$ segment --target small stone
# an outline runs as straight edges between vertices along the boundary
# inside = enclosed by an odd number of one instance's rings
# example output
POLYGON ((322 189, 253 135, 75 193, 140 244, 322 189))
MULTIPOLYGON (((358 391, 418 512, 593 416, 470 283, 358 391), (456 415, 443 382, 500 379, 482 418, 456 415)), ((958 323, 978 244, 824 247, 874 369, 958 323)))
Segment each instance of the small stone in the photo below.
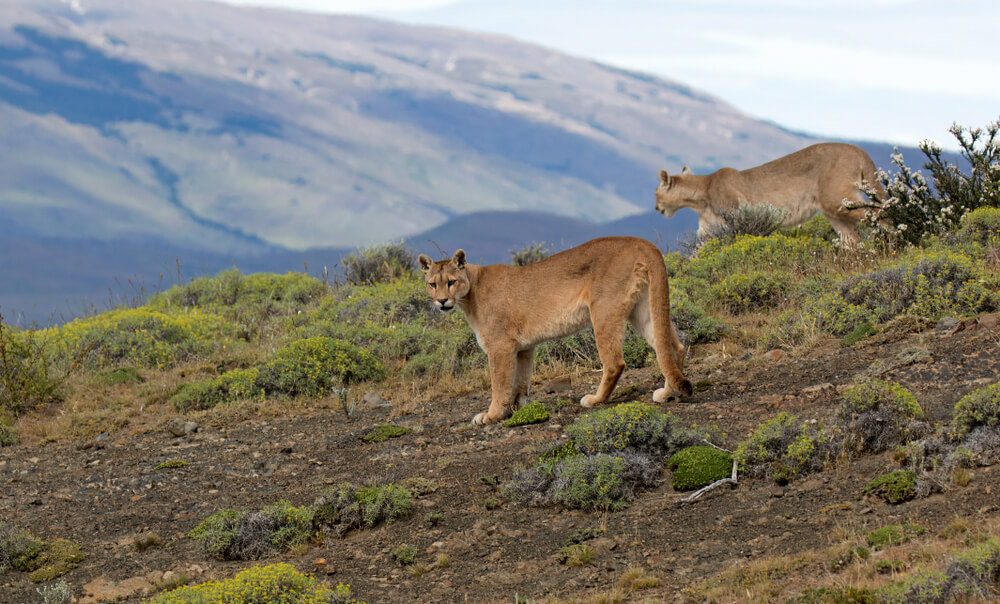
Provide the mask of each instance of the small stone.
POLYGON ((782 359, 785 355, 784 351, 777 349, 773 349, 763 354, 768 360, 776 361, 782 359))
POLYGON ((195 422, 190 420, 186 420, 182 418, 173 418, 166 426, 168 431, 172 434, 177 437, 187 436, 198 431, 199 425, 195 422))
POLYGON ((785 489, 780 486, 774 486, 771 491, 771 496, 775 498, 780 498, 784 497, 785 493, 785 489))
POLYGON ((385 400, 382 396, 375 392, 369 392, 362 397, 359 402, 364 406, 372 409, 392 407, 391 403, 385 400))
POLYGON ((935 328, 935 331, 940 334, 943 333, 947 333, 953 330, 957 326, 959 322, 956 318, 952 317, 942 317, 938 322, 935 328))
POLYGON ((830 390, 834 389, 833 384, 826 382, 828 383, 823 383, 804 388, 802 391, 805 395, 809 396, 813 396, 817 395, 826 390, 830 390))
POLYGON ((546 393, 558 393, 568 391, 571 389, 571 379, 567 376, 563 376, 555 378, 549 382, 545 389, 546 393))

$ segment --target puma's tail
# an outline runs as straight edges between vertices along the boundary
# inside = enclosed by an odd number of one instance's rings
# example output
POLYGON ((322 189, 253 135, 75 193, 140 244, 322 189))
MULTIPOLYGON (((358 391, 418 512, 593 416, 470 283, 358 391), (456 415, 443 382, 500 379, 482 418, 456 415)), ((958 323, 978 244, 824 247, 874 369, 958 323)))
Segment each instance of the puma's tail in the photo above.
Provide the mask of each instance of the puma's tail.
POLYGON ((661 369, 669 385, 685 396, 690 396, 693 392, 693 388, 689 380, 683 376, 681 366, 683 359, 683 346, 680 342, 670 319, 669 288, 666 267, 657 250, 655 261, 652 261, 649 273, 649 307, 657 359, 661 369))

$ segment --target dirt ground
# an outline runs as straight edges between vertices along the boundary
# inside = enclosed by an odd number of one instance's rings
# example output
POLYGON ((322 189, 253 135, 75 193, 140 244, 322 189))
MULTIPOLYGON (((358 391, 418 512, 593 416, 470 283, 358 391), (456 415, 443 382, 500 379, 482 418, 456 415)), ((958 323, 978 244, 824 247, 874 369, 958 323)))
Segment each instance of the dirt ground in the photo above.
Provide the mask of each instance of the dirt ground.
MULTIPOLYGON (((887 455, 859 459, 781 486, 765 480, 740 480, 739 486, 718 488, 697 502, 680 507, 665 470, 662 486, 643 493, 623 512, 607 513, 524 507, 500 500, 500 487, 518 464, 529 464, 537 441, 554 438, 584 411, 577 404, 561 407, 547 423, 512 429, 497 426, 473 428, 469 420, 488 405, 488 391, 444 401, 391 421, 412 428, 412 433, 380 443, 366 443, 360 436, 390 419, 390 407, 359 409, 351 421, 338 409, 312 411, 293 417, 251 416, 220 427, 205 426, 190 436, 175 437, 161 426, 137 434, 124 430, 94 441, 0 448, 0 517, 42 538, 66 537, 82 545, 86 559, 66 577, 80 603, 99 599, 140 602, 142 592, 168 572, 186 575, 191 582, 228 577, 253 564, 287 561, 329 583, 349 582, 355 597, 370 602, 514 602, 515 596, 576 598, 610 589, 629 565, 640 565, 660 579, 660 586, 634 594, 634 601, 683 601, 680 590, 730 567, 760 558, 824 548, 836 542, 835 533, 910 521, 935 531, 955 517, 999 518, 1000 467, 978 468, 967 486, 942 485, 943 492, 896 506, 860 497, 865 483, 894 466, 887 455), (255 562, 226 562, 212 558, 184 534, 213 512, 226 507, 255 510, 281 499, 308 505, 328 484, 403 481, 413 476, 435 480, 439 490, 417 500, 409 517, 373 529, 352 531, 343 539, 330 537, 297 556, 286 554, 255 562), (600 528, 606 530, 588 543, 596 554, 589 563, 573 568, 560 563, 557 553, 576 532, 600 528), (390 551, 403 543, 417 547, 417 563, 429 564, 445 553, 451 563, 417 576, 391 558, 390 551), (135 541, 150 532, 160 541, 140 552, 135 541), (173 459, 190 462, 183 468, 154 470, 159 463, 173 459), (429 514, 441 514, 437 527, 425 521, 429 514)), ((717 424, 728 436, 724 445, 732 448, 760 422, 786 410, 800 418, 826 418, 835 408, 839 387, 850 385, 859 374, 877 371, 911 389, 932 420, 947 421, 954 403, 971 389, 1000 380, 1000 334, 994 327, 949 334, 932 329, 893 341, 874 341, 846 349, 830 339, 804 359, 776 354, 740 359, 695 356, 686 373, 703 387, 689 400, 664 406, 688 423, 717 424)), ((613 401, 649 400, 660 379, 650 368, 626 373, 613 401)), ((0 574, 0 603, 41 602, 24 573, 0 574)), ((578 400, 596 384, 599 373, 586 373, 559 392, 553 384, 537 384, 534 398, 578 400)))

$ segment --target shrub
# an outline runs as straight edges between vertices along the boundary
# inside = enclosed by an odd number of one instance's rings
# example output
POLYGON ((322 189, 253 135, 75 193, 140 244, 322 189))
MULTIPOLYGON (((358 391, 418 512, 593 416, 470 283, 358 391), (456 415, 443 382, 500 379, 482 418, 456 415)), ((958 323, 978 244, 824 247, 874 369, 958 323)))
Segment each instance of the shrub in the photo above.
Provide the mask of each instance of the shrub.
POLYGON ((1000 246, 1000 208, 981 207, 965 215, 961 221, 961 226, 958 232, 959 237, 966 241, 971 241, 986 246, 1000 246))
POLYGON ((955 436, 961 437, 977 426, 1000 427, 1000 382, 973 391, 964 396, 955 406, 953 423, 955 436))
POLYGON ((911 540, 915 537, 923 534, 927 531, 923 527, 906 523, 905 525, 889 525, 876 530, 867 535, 866 540, 869 546, 876 550, 882 549, 888 546, 900 545, 911 540))
POLYGON ((9 568, 19 571, 29 571, 36 568, 35 561, 42 552, 43 548, 42 541, 31 536, 27 531, 14 529, 0 520, 0 573, 9 568))
POLYGON ((840 345, 844 347, 850 347, 868 337, 879 333, 869 321, 861 321, 858 325, 840 340, 840 345))
POLYGON ((928 569, 919 570, 900 582, 890 584, 881 588, 876 591, 877 601, 889 604, 901 604, 931 602, 949 602, 954 600, 949 595, 952 586, 947 575, 940 571, 928 569))
POLYGON ((149 308, 163 310, 194 307, 209 308, 215 311, 228 313, 242 309, 259 308, 268 315, 300 309, 326 292, 326 288, 321 281, 302 273, 290 273, 283 275, 268 273, 258 273, 244 275, 237 269, 233 268, 217 274, 196 279, 187 284, 176 286, 151 298, 147 304, 149 308))
POLYGON ((913 472, 905 470, 897 470, 878 477, 872 480, 863 490, 863 494, 877 496, 892 504, 900 503, 913 498, 916 494, 916 477, 913 472))
POLYGON ((628 449, 653 456, 666 455, 700 441, 700 436, 683 428, 676 417, 650 404, 631 402, 587 413, 565 429, 578 451, 585 454, 614 453, 628 449))
POLYGON ((519 250, 510 250, 511 260, 511 265, 516 266, 525 266, 547 258, 551 253, 546 247, 545 243, 537 243, 539 244, 527 245, 519 250))
POLYGON ((170 400, 171 404, 180 412, 209 409, 215 406, 240 400, 262 400, 266 394, 263 387, 259 385, 259 370, 255 368, 231 370, 214 378, 198 382, 182 385, 170 400))
POLYGON ((67 573, 75 568, 84 557, 80 546, 72 541, 61 539, 55 539, 44 543, 43 549, 32 562, 33 569, 28 578, 35 583, 50 581, 67 573))
MULTIPOLYGON (((933 191, 920 171, 914 172, 905 165, 902 155, 897 152, 890 157, 899 170, 892 174, 879 170, 876 176, 886 193, 884 202, 861 203, 854 207, 869 208, 868 219, 879 239, 893 246, 916 245, 929 235, 943 233, 954 228, 967 213, 981 207, 1000 207, 1000 145, 997 140, 1000 121, 988 125, 985 131, 978 128, 964 128, 954 123, 949 130, 959 142, 960 152, 971 167, 971 174, 966 174, 942 157, 942 148, 930 141, 922 141, 920 148, 927 160, 923 167, 930 171, 933 184, 933 191)), ((872 198, 871 186, 865 192, 872 198)))
POLYGON ((42 598, 44 604, 69 604, 72 600, 72 590, 69 584, 65 580, 61 579, 59 581, 36 589, 36 591, 42 598))
POLYGON ((11 446, 17 444, 19 441, 18 435, 16 429, 12 426, 7 425, 4 420, 0 416, 0 447, 11 446))
POLYGON ((183 460, 175 459, 171 459, 163 462, 154 467, 154 470, 169 469, 180 469, 189 466, 191 463, 183 460))
POLYGON ((374 427, 373 430, 365 435, 363 439, 371 443, 383 442, 391 438, 396 438, 405 435, 411 431, 403 426, 398 426, 390 424, 381 424, 374 427))
POLYGON ((326 490, 314 502, 315 513, 313 519, 313 525, 316 530, 331 530, 341 537, 353 528, 372 527, 382 522, 389 523, 408 514, 411 509, 412 495, 408 489, 391 484, 382 486, 357 487, 349 483, 341 483, 326 490))
MULTIPOLYGON (((8 413, 18 415, 39 406, 59 399, 62 380, 56 376, 50 365, 47 335, 33 330, 19 331, 5 324, 2 316, 0 316, 0 420, 8 413)), ((2 442, 3 424, 0 422, 0 442, 2 442)))
POLYGON ((967 587, 966 595, 987 598, 995 594, 994 589, 1000 581, 1000 540, 994 537, 989 539, 966 551, 957 553, 952 558, 945 572, 954 584, 959 584, 967 587))
POLYGON ((811 238, 799 237, 788 237, 777 233, 766 237, 745 235, 728 242, 720 239, 711 240, 701 247, 696 257, 691 259, 687 266, 687 271, 690 275, 714 281, 733 274, 753 271, 807 273, 816 271, 823 266, 821 260, 832 253, 833 247, 827 242, 811 238))
POLYGON ((753 204, 740 203, 738 207, 719 211, 718 214, 723 221, 708 228, 704 234, 699 237, 702 242, 714 239, 730 240, 738 236, 747 235, 765 237, 775 233, 781 226, 789 212, 767 203, 753 204))
POLYGON ((323 396, 339 385, 367 381, 381 381, 387 375, 384 366, 367 351, 347 342, 324 337, 314 337, 295 342, 280 350, 259 370, 256 385, 269 395, 276 395, 292 398, 300 396, 313 397, 323 396))
POLYGON ((228 509, 213 514, 188 533, 189 538, 202 541, 206 551, 225 560, 250 560, 262 558, 276 551, 282 551, 306 541, 313 534, 313 509, 308 507, 296 507, 283 500, 252 513, 228 509))
POLYGON ((412 546, 404 544, 395 548, 391 551, 391 555, 400 565, 410 565, 414 563, 416 559, 416 548, 412 546))
POLYGON ((667 462, 667 467, 673 472, 672 479, 672 485, 674 489, 681 491, 697 489, 724 478, 731 476, 733 460, 732 454, 710 446, 695 446, 683 449, 671 456, 667 462))
POLYGON ((342 583, 332 590, 318 583, 311 577, 300 573, 287 562, 250 568, 238 573, 234 578, 224 581, 211 581, 193 586, 187 586, 159 594, 151 600, 151 604, 188 604, 194 602, 209 604, 224 604, 232 602, 248 602, 295 604, 344 604, 356 602, 350 598, 350 587, 342 583))
POLYGON ((740 471, 750 476, 770 474, 775 481, 783 483, 799 475, 822 469, 831 451, 832 439, 823 429, 808 421, 799 423, 794 416, 782 412, 778 416, 759 425, 753 432, 748 440, 739 443, 734 455, 739 465, 740 471))
POLYGON ((542 401, 534 401, 517 410, 513 415, 504 422, 504 427, 513 427, 538 423, 547 421, 549 417, 549 412, 542 401))
POLYGON ((831 242, 839 236, 824 214, 818 213, 801 225, 780 229, 780 234, 792 237, 809 237, 826 241, 831 242))
POLYGON ((905 388, 895 383, 878 380, 868 380, 853 386, 844 394, 838 410, 837 418, 839 426, 845 433, 845 445, 853 451, 879 453, 910 440, 915 428, 912 421, 923 417, 923 413, 913 394, 905 388))
POLYGON ((561 563, 571 567, 578 567, 586 564, 594 557, 594 551, 588 546, 584 544, 574 544, 563 547, 560 551, 558 556, 561 563))
POLYGON ((344 277, 347 282, 356 285, 370 285, 397 280, 403 278, 412 277, 415 273, 416 260, 413 252, 407 249, 403 242, 370 247, 347 255, 341 261, 344 277))
POLYGON ((131 383, 141 383, 145 381, 142 377, 137 368, 128 366, 124 366, 100 373, 98 379, 102 384, 109 385, 117 385, 131 383))
POLYGON ((711 289, 711 295, 716 301, 733 314, 742 314, 750 312, 761 312, 778 306, 785 297, 790 285, 790 281, 788 275, 782 273, 759 271, 751 271, 744 273, 737 273, 727 276, 711 289))
POLYGON ((47 329, 44 335, 51 336, 54 348, 61 353, 64 362, 79 362, 89 367, 96 368, 136 365, 147 367, 164 368, 212 352, 224 339, 224 324, 221 318, 210 313, 188 312, 172 315, 144 308, 109 311, 89 318, 77 319, 59 328, 47 329))
POLYGON ((678 287, 671 283, 671 318, 678 330, 686 334, 689 342, 693 344, 713 342, 718 340, 730 331, 729 326, 720 320, 710 315, 699 305, 692 300, 681 286, 691 287, 689 283, 679 280, 678 287))

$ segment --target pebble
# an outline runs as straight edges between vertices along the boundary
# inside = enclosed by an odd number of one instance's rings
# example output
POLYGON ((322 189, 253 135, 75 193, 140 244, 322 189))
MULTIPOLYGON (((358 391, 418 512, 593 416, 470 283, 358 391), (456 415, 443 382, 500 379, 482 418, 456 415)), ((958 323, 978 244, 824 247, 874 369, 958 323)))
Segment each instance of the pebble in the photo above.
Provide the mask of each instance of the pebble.
POLYGON ((360 404, 372 409, 392 407, 393 405, 376 392, 369 392, 360 399, 360 404))
POLYGON ((191 420, 186 420, 182 418, 173 418, 166 426, 167 430, 172 434, 177 437, 187 436, 196 432, 197 432, 199 427, 197 423, 191 420))

